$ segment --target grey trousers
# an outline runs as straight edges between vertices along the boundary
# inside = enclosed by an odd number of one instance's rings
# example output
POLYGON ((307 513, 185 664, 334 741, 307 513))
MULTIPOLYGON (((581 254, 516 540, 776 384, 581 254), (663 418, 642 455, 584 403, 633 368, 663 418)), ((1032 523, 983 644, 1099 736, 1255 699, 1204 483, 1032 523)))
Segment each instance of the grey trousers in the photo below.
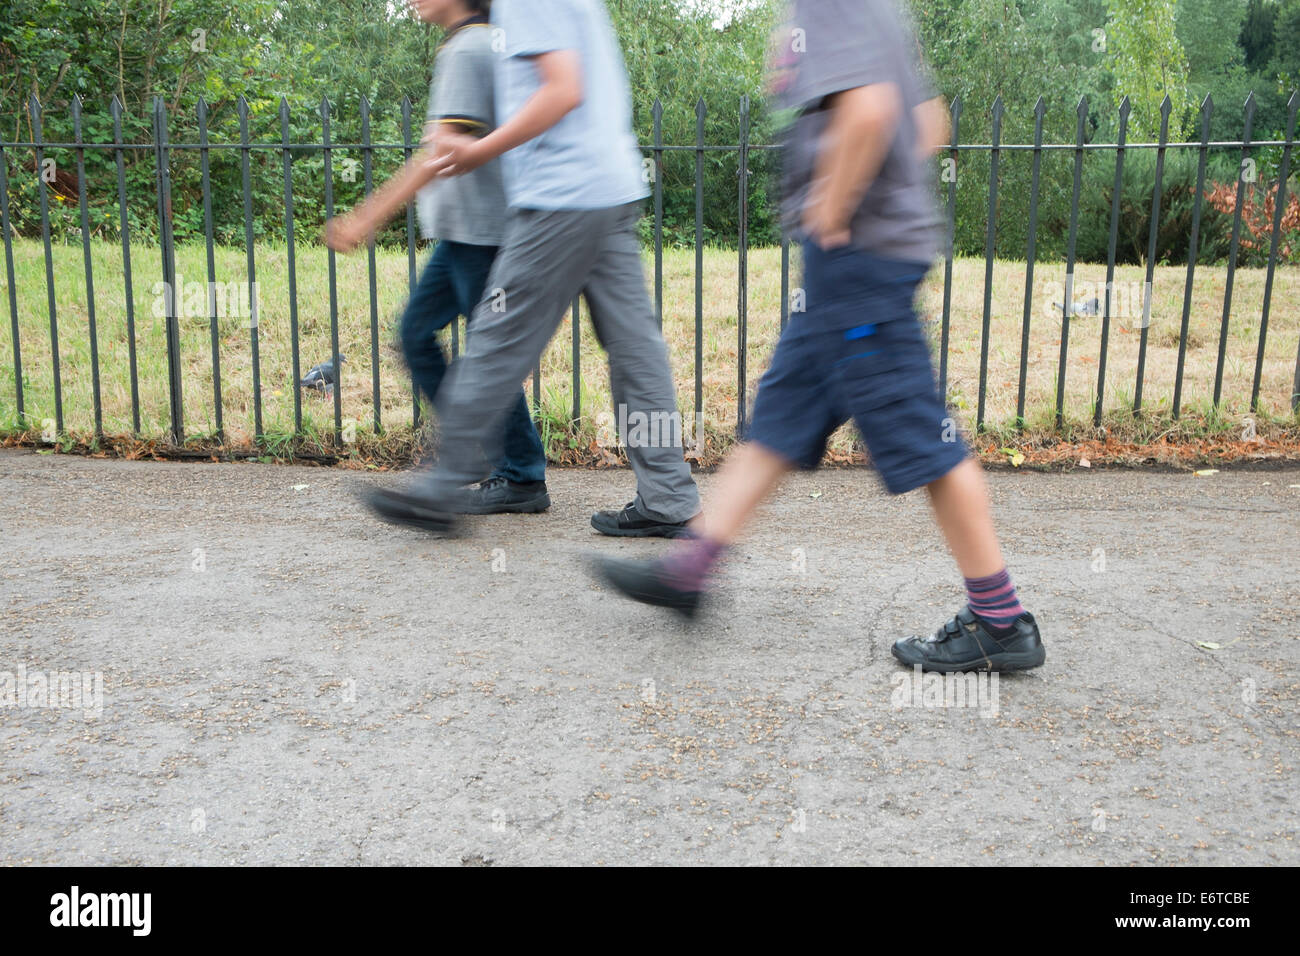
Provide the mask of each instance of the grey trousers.
MULTIPOLYGON (((514 209, 509 212, 504 243, 493 266, 482 301, 476 309, 465 352, 452 366, 439 391, 439 443, 437 463, 428 478, 433 496, 453 495, 456 488, 483 479, 500 455, 501 423, 517 396, 519 385, 534 367, 578 293, 586 297, 597 336, 608 357, 616 423, 680 421, 666 347, 647 295, 637 233, 640 202, 606 209, 557 211, 514 209)), ((625 446, 638 483, 635 508, 647 517, 674 523, 688 519, 700 512, 699 493, 683 455, 682 428, 630 429, 625 446)))

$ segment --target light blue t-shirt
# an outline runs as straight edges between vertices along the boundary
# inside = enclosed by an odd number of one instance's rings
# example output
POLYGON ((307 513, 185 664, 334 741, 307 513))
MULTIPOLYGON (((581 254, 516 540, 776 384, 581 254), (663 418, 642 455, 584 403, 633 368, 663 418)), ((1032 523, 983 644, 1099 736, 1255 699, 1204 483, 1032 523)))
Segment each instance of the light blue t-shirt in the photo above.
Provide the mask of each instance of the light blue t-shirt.
POLYGON ((511 207, 537 209, 591 209, 618 206, 644 198, 649 193, 640 153, 632 130, 630 89, 623 58, 602 0, 495 0, 491 8, 494 47, 500 57, 495 74, 498 127, 505 124, 540 87, 540 74, 530 57, 560 50, 573 50, 580 56, 584 94, 583 102, 548 131, 502 156, 507 202, 511 207))

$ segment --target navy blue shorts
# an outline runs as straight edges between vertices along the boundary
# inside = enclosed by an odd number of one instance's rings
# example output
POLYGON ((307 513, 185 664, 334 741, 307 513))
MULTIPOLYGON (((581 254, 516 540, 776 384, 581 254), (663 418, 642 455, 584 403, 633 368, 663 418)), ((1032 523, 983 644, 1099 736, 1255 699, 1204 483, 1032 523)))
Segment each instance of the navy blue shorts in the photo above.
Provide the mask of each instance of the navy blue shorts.
POLYGON ((851 418, 865 441, 873 463, 890 493, 901 494, 941 478, 969 454, 938 391, 928 344, 913 306, 916 288, 928 270, 928 264, 890 260, 849 247, 825 251, 812 243, 804 242, 804 311, 793 311, 769 367, 760 382, 747 438, 806 469, 817 468, 824 455, 828 437, 851 418))

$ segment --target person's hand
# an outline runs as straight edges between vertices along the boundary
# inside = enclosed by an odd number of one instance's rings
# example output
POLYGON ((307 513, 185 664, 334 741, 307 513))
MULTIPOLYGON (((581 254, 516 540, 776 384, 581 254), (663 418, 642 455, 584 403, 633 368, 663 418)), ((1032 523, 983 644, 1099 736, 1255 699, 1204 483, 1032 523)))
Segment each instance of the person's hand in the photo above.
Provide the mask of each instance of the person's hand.
POLYGON ((819 198, 813 197, 805 209, 802 224, 806 235, 822 249, 828 251, 848 245, 851 241, 851 232, 849 224, 843 216, 830 210, 828 204, 819 198))
POLYGON ((369 225, 354 213, 332 218, 325 225, 325 241, 327 246, 337 252, 347 253, 352 251, 367 241, 370 234, 369 225))
POLYGON ((465 134, 453 132, 444 129, 425 141, 428 145, 429 158, 424 161, 426 166, 438 177, 463 175, 483 165, 488 160, 481 147, 481 140, 465 134))

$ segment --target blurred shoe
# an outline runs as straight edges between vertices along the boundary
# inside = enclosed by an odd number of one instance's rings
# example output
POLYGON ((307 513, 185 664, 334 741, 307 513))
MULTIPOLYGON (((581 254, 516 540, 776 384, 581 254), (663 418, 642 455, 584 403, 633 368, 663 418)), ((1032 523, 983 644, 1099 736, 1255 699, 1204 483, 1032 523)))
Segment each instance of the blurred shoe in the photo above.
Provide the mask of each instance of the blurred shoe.
POLYGON ((691 536, 687 521, 672 523, 648 517, 638 511, 633 502, 629 502, 621 511, 598 511, 592 517, 590 525, 602 534, 610 536, 682 538, 691 536))
POLYGON ((704 591, 683 589, 673 584, 660 561, 636 561, 596 557, 593 561, 594 568, 599 577, 626 596, 642 603, 669 608, 691 619, 696 615, 704 596, 704 591))
POLYGON ((465 513, 478 515, 508 513, 544 513, 550 506, 551 502, 545 482, 517 483, 498 476, 494 476, 468 490, 464 503, 465 513))

